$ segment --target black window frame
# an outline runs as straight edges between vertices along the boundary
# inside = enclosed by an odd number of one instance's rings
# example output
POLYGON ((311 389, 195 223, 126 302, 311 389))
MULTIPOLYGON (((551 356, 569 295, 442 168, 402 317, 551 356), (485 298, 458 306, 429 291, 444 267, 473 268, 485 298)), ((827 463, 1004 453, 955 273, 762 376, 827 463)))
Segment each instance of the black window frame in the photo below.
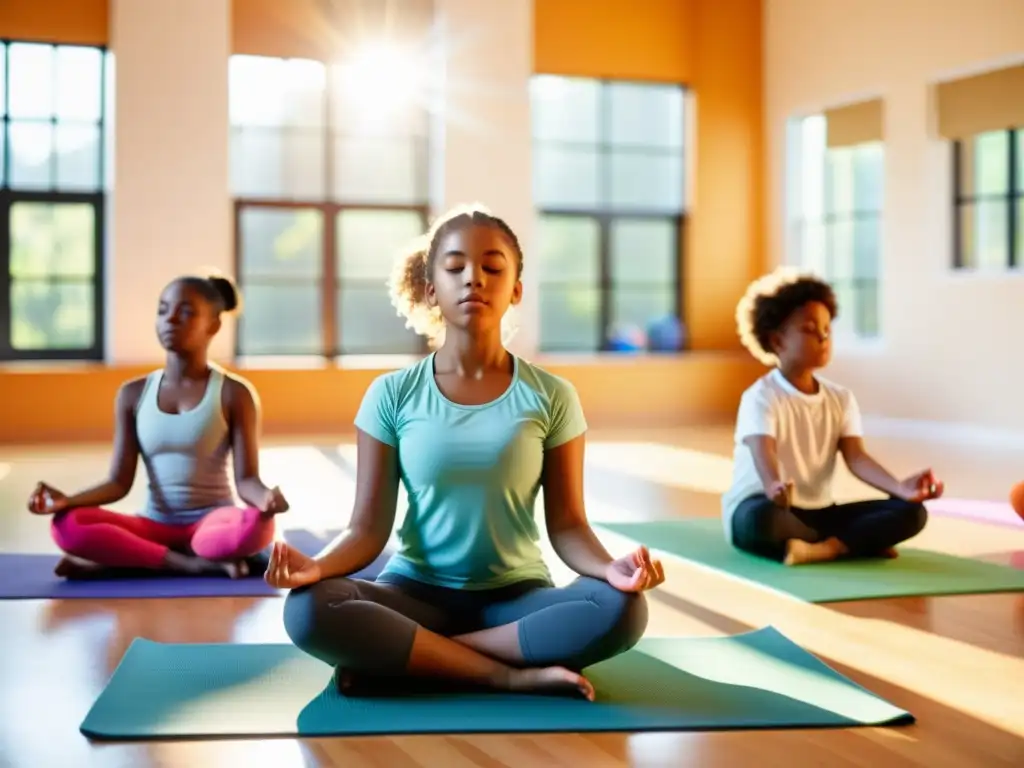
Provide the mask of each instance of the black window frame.
MULTIPOLYGON (((338 325, 338 291, 342 286, 379 285, 385 291, 383 281, 340 279, 338 272, 337 236, 336 229, 338 215, 345 211, 410 211, 419 213, 425 231, 429 221, 429 191, 421 202, 412 204, 371 202, 336 201, 332 199, 335 175, 334 140, 343 134, 332 119, 331 95, 334 87, 333 62, 309 58, 324 65, 326 78, 322 104, 324 119, 321 128, 324 142, 323 161, 323 193, 319 196, 268 197, 239 195, 232 190, 234 240, 233 261, 235 280, 243 296, 246 289, 241 231, 245 209, 291 210, 319 210, 323 223, 323 234, 321 242, 321 274, 319 278, 321 305, 320 319, 321 333, 321 349, 315 353, 284 349, 278 352, 268 351, 249 353, 242 349, 242 329, 246 319, 245 312, 239 317, 233 352, 235 359, 254 359, 270 357, 316 357, 331 360, 347 355, 366 354, 347 351, 341 342, 338 325)), ((427 158, 427 173, 429 178, 430 134, 418 137, 421 156, 427 158)), ((388 355, 405 353, 382 348, 372 354, 388 355)), ((420 353, 428 352, 428 340, 420 339, 420 353)), ((242 131, 267 130, 261 126, 241 126, 242 131)), ((288 61, 297 57, 263 56, 271 60, 288 61)), ((271 129, 285 134, 296 128, 289 126, 271 129)), ((229 129, 232 135, 239 127, 230 124, 229 129)), ((297 283, 308 284, 309 280, 301 279, 297 283)))
MULTIPOLYGON (((689 215, 689 200, 685 197, 689 168, 690 135, 685 134, 681 148, 683 197, 682 211, 670 212, 664 209, 599 207, 595 208, 546 206, 538 205, 536 210, 539 217, 552 216, 596 220, 599 229, 598 277, 597 288, 599 297, 598 326, 593 330, 599 342, 592 348, 545 346, 538 336, 538 351, 545 354, 612 352, 613 341, 610 337, 613 329, 612 307, 616 284, 612 276, 611 233, 614 223, 621 221, 654 221, 671 222, 675 233, 673 267, 670 287, 674 289, 671 310, 682 326, 686 328, 683 278, 687 254, 686 239, 689 215)), ((689 116, 691 88, 685 83, 627 78, 596 77, 537 72, 534 76, 550 76, 598 83, 602 92, 599 120, 600 140, 594 144, 586 143, 586 147, 594 147, 601 155, 601 184, 606 187, 609 183, 606 159, 611 151, 627 145, 610 145, 606 139, 609 130, 610 116, 609 100, 605 96, 609 85, 633 85, 677 89, 684 100, 684 128, 689 116)), ((541 140, 531 136, 533 146, 578 146, 577 142, 541 140)), ((576 282, 551 279, 540 279, 537 286, 538 294, 546 286, 563 287, 576 282)), ((663 283, 628 283, 629 288, 667 288, 663 283)), ((659 148, 640 148, 633 146, 634 150, 659 155, 667 151, 659 148)), ((675 354, 686 352, 689 346, 688 337, 684 332, 683 345, 675 354)))
MULTIPOLYGON (((285 357, 306 357, 311 354, 330 360, 349 354, 365 354, 346 350, 343 346, 338 331, 338 292, 343 286, 380 286, 380 291, 385 292, 383 281, 375 279, 344 280, 338 275, 337 240, 337 221, 340 214, 346 211, 402 211, 419 213, 425 231, 429 216, 428 206, 404 206, 301 201, 290 199, 260 198, 234 198, 234 271, 241 293, 245 293, 242 246, 242 218, 247 209, 319 211, 324 225, 321 241, 321 273, 318 279, 297 278, 293 281, 275 275, 275 282, 315 285, 319 288, 320 301, 321 349, 314 353, 284 349, 246 354, 241 348, 241 333, 236 334, 234 352, 236 358, 285 357)), ((398 354, 395 350, 382 349, 373 354, 398 354)), ((427 339, 421 339, 421 352, 427 351, 427 339)), ((244 311, 238 321, 239 329, 246 319, 244 311)))
MULTIPOLYGON (((610 336, 613 326, 612 308, 617 285, 612 275, 613 271, 611 248, 612 229, 616 223, 627 221, 648 221, 671 222, 674 231, 673 250, 679 256, 673 263, 670 287, 674 288, 671 310, 683 324, 682 270, 687 219, 686 214, 676 215, 646 211, 633 213, 601 213, 577 209, 545 208, 538 211, 541 217, 575 218, 595 221, 598 226, 598 280, 596 288, 599 297, 598 324, 594 329, 596 343, 593 348, 582 349, 578 347, 542 346, 538 343, 538 351, 545 354, 604 352, 610 352, 613 344, 610 336)), ((546 286, 562 288, 578 284, 573 280, 541 279, 538 283, 538 293, 546 286)), ((649 282, 630 282, 622 287, 629 289, 665 290, 666 284, 649 282)), ((685 345, 677 353, 687 350, 685 345)))
MULTIPOLYGON (((106 279, 108 136, 107 72, 109 48, 104 45, 65 43, 37 39, 0 37, 0 55, 4 57, 3 109, 0 115, 0 148, 3 172, 0 176, 0 305, 0 363, 27 361, 68 361, 101 362, 105 357, 106 335, 107 283, 106 279), (48 189, 31 189, 11 188, 8 183, 11 156, 9 124, 25 121, 10 117, 10 48, 12 44, 43 45, 52 48, 82 48, 98 51, 100 55, 100 102, 97 188, 93 191, 62 192, 52 187, 48 189), (50 204, 90 204, 94 212, 93 273, 91 282, 94 296, 93 315, 93 344, 83 348, 29 349, 15 349, 13 343, 11 257, 10 208, 22 202, 50 204)), ((61 123, 56 115, 51 115, 49 122, 53 127, 61 123)), ((50 276, 50 283, 61 283, 59 276, 50 276)), ((42 118, 30 122, 43 122, 42 118)))
MULTIPOLYGON (((1018 250, 1018 231, 1024 224, 1019 218, 1018 206, 1024 198, 1024 180, 1018 179, 1019 152, 1024 149, 1024 133, 1024 127, 1011 127, 1004 130, 1007 137, 1007 191, 1002 193, 964 194, 964 138, 951 141, 953 207, 952 226, 952 265, 955 270, 969 270, 977 268, 964 263, 961 215, 964 209, 977 203, 1004 200, 1007 206, 1007 262, 1003 267, 1013 270, 1024 264, 1024 241, 1018 250)), ((1004 131, 991 131, 996 133, 1004 131)))

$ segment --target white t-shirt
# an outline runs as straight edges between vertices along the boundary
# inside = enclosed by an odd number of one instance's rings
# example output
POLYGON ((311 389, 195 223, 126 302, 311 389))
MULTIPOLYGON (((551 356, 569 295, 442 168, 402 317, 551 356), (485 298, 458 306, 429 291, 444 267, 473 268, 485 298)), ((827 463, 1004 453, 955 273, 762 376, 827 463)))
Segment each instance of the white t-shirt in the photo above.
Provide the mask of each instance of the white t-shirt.
POLYGON ((732 540, 732 515, 741 501, 764 491, 751 451, 744 443, 745 438, 753 436, 770 436, 776 438, 780 479, 794 482, 792 503, 795 508, 818 509, 832 505, 832 480, 837 458, 840 437, 863 436, 861 415, 855 398, 848 389, 820 378, 818 392, 812 395, 804 393, 794 387, 777 368, 757 380, 741 397, 735 432, 734 461, 732 485, 722 498, 723 518, 727 540, 732 540))

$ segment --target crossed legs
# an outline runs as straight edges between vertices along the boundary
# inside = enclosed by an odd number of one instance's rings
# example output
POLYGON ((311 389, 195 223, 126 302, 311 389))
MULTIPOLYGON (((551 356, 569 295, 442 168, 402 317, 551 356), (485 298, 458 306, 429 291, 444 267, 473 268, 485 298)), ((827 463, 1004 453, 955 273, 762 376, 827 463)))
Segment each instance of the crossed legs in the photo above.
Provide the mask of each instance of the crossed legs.
POLYGON ((51 524, 51 534, 55 542, 68 556, 58 567, 58 575, 70 577, 81 576, 98 569, 174 570, 189 573, 223 573, 233 577, 248 575, 244 560, 262 550, 271 543, 274 533, 274 519, 260 514, 255 508, 224 507, 211 512, 198 522, 188 525, 169 525, 141 517, 100 508, 76 508, 56 515, 51 524))
POLYGON ((342 689, 361 676, 373 678, 445 678, 451 681, 512 690, 549 690, 593 697, 593 689, 580 673, 584 668, 631 648, 642 635, 647 623, 647 608, 644 596, 623 593, 601 581, 582 577, 567 587, 556 588, 536 583, 516 585, 483 593, 464 593, 402 580, 396 583, 379 583, 335 577, 289 593, 284 607, 285 629, 297 647, 338 669, 342 689))
POLYGON ((732 518, 733 540, 737 548, 792 565, 848 557, 895 556, 894 546, 918 534, 926 525, 927 513, 924 505, 893 498, 838 504, 819 510, 779 507, 762 494, 747 499, 739 505, 732 518))

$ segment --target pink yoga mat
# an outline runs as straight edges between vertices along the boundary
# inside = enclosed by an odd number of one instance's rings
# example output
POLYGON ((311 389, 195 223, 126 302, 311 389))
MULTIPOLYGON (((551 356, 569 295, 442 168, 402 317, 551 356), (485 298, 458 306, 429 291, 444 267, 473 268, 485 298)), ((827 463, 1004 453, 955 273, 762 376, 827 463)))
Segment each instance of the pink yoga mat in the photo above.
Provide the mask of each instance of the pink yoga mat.
POLYGON ((982 522, 1013 527, 1024 528, 1024 520, 1016 514, 1008 502, 947 498, 926 501, 925 505, 930 514, 971 519, 982 522))

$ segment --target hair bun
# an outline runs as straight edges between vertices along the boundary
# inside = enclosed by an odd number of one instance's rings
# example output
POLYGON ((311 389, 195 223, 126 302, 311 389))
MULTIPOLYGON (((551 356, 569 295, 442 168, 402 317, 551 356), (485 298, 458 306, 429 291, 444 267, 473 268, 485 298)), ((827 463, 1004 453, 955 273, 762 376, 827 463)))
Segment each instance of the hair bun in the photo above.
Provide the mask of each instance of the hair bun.
POLYGON ((211 275, 206 278, 221 298, 223 303, 224 311, 228 312, 232 312, 239 306, 240 300, 239 292, 234 282, 229 278, 222 275, 211 275))

